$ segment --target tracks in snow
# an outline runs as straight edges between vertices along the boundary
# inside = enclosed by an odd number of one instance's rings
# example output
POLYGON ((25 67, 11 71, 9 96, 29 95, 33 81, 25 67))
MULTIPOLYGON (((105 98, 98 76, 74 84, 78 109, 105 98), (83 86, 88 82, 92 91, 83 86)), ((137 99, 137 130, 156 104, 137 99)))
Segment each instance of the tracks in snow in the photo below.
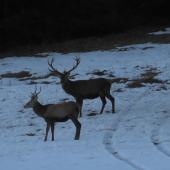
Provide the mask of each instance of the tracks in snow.
POLYGON ((164 140, 164 141, 160 139, 160 131, 163 125, 165 125, 168 118, 170 118, 169 113, 163 113, 165 114, 158 119, 157 120, 155 123, 155 125, 153 129, 152 130, 151 135, 150 137, 153 144, 157 149, 165 155, 169 157, 170 159, 170 153, 167 149, 163 144, 165 142, 170 142, 170 140, 164 140))
POLYGON ((125 156, 119 152, 116 148, 117 147, 114 147, 111 138, 112 140, 113 133, 112 131, 108 131, 108 133, 107 131, 104 137, 104 141, 103 141, 105 145, 105 147, 108 151, 111 154, 118 159, 122 161, 123 161, 128 164, 133 168, 139 170, 148 170, 148 169, 143 167, 138 163, 125 156))
MULTIPOLYGON (((107 151, 112 155, 118 159, 122 161, 123 161, 129 165, 133 168, 139 170, 149 170, 145 167, 143 167, 139 164, 141 163, 136 162, 133 160, 127 157, 117 150, 117 149, 114 145, 112 141, 112 137, 113 137, 115 130, 116 132, 119 127, 119 123, 122 121, 120 120, 124 117, 118 116, 118 114, 115 114, 114 122, 112 126, 112 130, 108 130, 105 134, 104 137, 103 142, 107 151)), ((126 116, 124 115, 126 114, 122 115, 122 116, 126 116)))
MULTIPOLYGON (((107 151, 115 157, 120 160, 123 161, 129 165, 133 168, 139 170, 147 170, 151 169, 152 170, 154 166, 152 163, 148 163, 148 161, 146 167, 145 164, 146 158, 141 158, 142 163, 140 163, 140 157, 139 153, 135 153, 138 154, 139 159, 133 159, 136 157, 132 156, 132 158, 128 156, 128 152, 127 151, 127 155, 122 152, 121 151, 114 143, 113 139, 116 132, 118 132, 119 127, 124 128, 125 128, 128 123, 123 125, 122 124, 126 120, 123 120, 128 118, 130 124, 131 123, 132 123, 131 115, 133 119, 134 118, 138 116, 134 114, 142 115, 141 116, 141 121, 142 122, 138 121, 139 125, 137 125, 137 123, 135 128, 138 128, 138 132, 141 133, 141 127, 139 126, 143 125, 145 135, 143 134, 140 136, 144 136, 147 140, 143 143, 145 146, 145 142, 149 142, 150 140, 150 145, 147 146, 153 145, 152 149, 148 148, 149 150, 148 152, 146 147, 144 148, 148 153, 149 154, 148 159, 152 159, 150 160, 153 161, 155 157, 154 153, 157 149, 159 151, 155 153, 158 154, 157 159, 161 158, 160 163, 163 168, 165 163, 169 162, 170 155, 170 151, 167 150, 164 144, 164 142, 169 142, 170 138, 169 140, 162 140, 162 138, 160 138, 160 132, 161 128, 165 123, 168 117, 169 117, 168 112, 167 113, 159 110, 164 107, 162 107, 160 102, 156 101, 145 101, 144 95, 140 95, 134 100, 138 101, 136 102, 135 106, 126 105, 126 110, 115 114, 114 120, 113 124, 111 128, 112 130, 107 131, 105 135, 104 136, 103 142, 107 151), (158 110, 157 114, 153 112, 158 109, 158 110), (149 151, 154 151, 151 155, 149 151), (156 102, 160 104, 157 106, 156 102), (144 108, 144 109, 140 106, 141 104, 144 108), (152 124, 152 119, 154 122, 154 124, 152 124), (133 110, 137 110, 135 111, 133 113, 133 110), (147 125, 145 128, 145 124, 147 125), (165 155, 165 157, 161 156, 165 155)), ((156 96, 157 98, 157 94, 153 94, 154 99, 156 96)), ((155 166, 159 165, 159 162, 156 162, 155 166)), ((169 163, 168 163, 165 167, 166 170, 169 163)))

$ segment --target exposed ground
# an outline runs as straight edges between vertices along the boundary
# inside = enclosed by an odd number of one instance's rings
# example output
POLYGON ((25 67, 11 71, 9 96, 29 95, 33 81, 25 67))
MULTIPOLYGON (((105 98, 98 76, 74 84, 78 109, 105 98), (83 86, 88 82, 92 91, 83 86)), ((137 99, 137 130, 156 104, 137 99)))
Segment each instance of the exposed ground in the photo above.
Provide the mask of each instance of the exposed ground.
MULTIPOLYGON (((141 44, 150 42, 155 43, 165 44, 170 42, 170 34, 154 35, 147 34, 147 33, 159 31, 163 31, 169 26, 167 25, 168 26, 148 27, 144 27, 136 29, 133 30, 133 29, 123 33, 110 35, 101 37, 92 37, 79 39, 63 41, 62 43, 47 44, 37 45, 39 46, 33 45, 21 46, 15 49, 9 50, 3 53, 0 53, 0 57, 1 59, 6 57, 17 56, 26 56, 43 57, 47 57, 48 55, 49 54, 43 55, 37 53, 50 52, 56 52, 66 54, 76 52, 86 52, 97 51, 102 50, 100 51, 110 50, 114 49, 119 46, 119 47, 134 44, 141 44)), ((145 50, 150 47, 146 47, 148 48, 143 48, 143 50, 145 50)), ((128 50, 125 48, 123 49, 119 49, 122 50, 128 50)))

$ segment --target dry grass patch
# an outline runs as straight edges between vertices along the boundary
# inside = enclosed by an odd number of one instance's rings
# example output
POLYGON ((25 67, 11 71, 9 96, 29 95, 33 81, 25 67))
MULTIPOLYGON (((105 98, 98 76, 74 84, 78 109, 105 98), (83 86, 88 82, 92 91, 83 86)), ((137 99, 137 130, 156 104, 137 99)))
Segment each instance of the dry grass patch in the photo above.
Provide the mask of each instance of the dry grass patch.
POLYGON ((93 112, 87 115, 88 116, 96 116, 98 114, 95 112, 93 112))
POLYGON ((35 136, 35 134, 33 133, 28 133, 30 134, 26 134, 23 136, 35 136))
POLYGON ((48 81, 45 81, 41 82, 41 84, 48 84, 52 83, 48 81))
POLYGON ((147 83, 151 84, 156 83, 164 83, 163 81, 155 78, 153 78, 162 72, 157 72, 157 68, 152 67, 151 66, 149 70, 146 70, 146 72, 142 74, 141 73, 141 78, 139 78, 132 80, 133 82, 128 84, 126 87, 129 88, 138 88, 146 86, 142 84, 147 84, 147 83))
MULTIPOLYGON (((163 81, 155 78, 153 78, 162 72, 159 72, 156 67, 148 66, 142 68, 147 68, 147 69, 144 74, 143 72, 140 77, 142 78, 139 78, 132 80, 132 83, 130 83, 125 87, 130 88, 138 88, 146 86, 144 84, 150 83, 148 84, 159 83, 164 83, 163 81)), ((137 68, 140 66, 134 66, 137 68)))
POLYGON ((99 71, 101 70, 95 70, 91 73, 87 73, 86 75, 87 75, 91 74, 100 76, 107 75, 107 70, 99 71))
MULTIPOLYGON (((26 83, 30 85, 33 84, 40 84, 38 83, 43 84, 50 84, 54 82, 53 80, 53 82, 45 81, 44 81, 40 83, 41 82, 37 82, 33 80, 32 80, 28 83, 26 83)), ((22 79, 22 81, 23 81, 23 80, 22 79)))
POLYGON ((21 78, 30 77, 33 75, 29 73, 31 72, 25 71, 20 71, 22 72, 14 73, 10 73, 2 74, 1 77, 4 78, 21 78))
POLYGON ((155 48, 153 47, 145 47, 143 48, 142 49, 142 50, 146 50, 151 48, 155 48))
POLYGON ((115 90, 113 91, 115 92, 122 92, 124 91, 120 88, 119 88, 115 90))
POLYGON ((167 87, 164 85, 163 84, 160 88, 164 90, 167 90, 167 87))
MULTIPOLYGON (((48 75, 44 76, 36 77, 32 77, 28 78, 22 77, 24 78, 19 80, 21 81, 30 80, 35 81, 33 80, 44 79, 49 78, 51 76, 55 76, 55 73, 49 73, 48 75)), ((34 85, 34 82, 33 83, 34 85)))
POLYGON ((147 83, 151 84, 156 83, 164 83, 164 82, 158 79, 152 78, 139 78, 131 81, 133 81, 133 82, 128 84, 126 87, 129 88, 137 88, 144 87, 146 86, 142 83, 148 84, 147 83))
POLYGON ((141 81, 140 79, 136 80, 134 82, 130 83, 125 87, 129 88, 137 88, 144 87, 144 86, 141 81))
POLYGON ((146 78, 151 78, 151 79, 158 75, 159 73, 158 72, 146 71, 145 73, 141 74, 141 77, 146 78))
POLYGON ((92 73, 92 74, 100 76, 107 75, 106 71, 107 72, 108 71, 104 70, 102 71, 96 70, 92 73))
POLYGON ((32 80, 28 83, 26 83, 30 85, 35 84, 39 84, 33 80, 32 80))
POLYGON ((91 73, 87 73, 86 75, 92 74, 93 75, 101 76, 108 75, 110 77, 116 77, 112 74, 114 73, 106 70, 101 71, 98 69, 96 70, 95 70, 91 73))

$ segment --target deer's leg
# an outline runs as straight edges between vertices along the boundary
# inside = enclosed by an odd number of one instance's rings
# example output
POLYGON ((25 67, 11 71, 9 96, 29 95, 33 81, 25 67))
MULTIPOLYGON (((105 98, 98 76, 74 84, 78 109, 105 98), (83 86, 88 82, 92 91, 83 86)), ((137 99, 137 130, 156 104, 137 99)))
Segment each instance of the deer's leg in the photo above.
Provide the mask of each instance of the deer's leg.
POLYGON ((73 122, 76 127, 75 141, 76 140, 78 140, 80 136, 81 126, 81 124, 76 117, 71 115, 70 118, 73 122))
POLYGON ((100 114, 102 114, 105 106, 107 102, 106 103, 106 99, 105 96, 101 93, 100 92, 100 97, 102 101, 102 108, 100 112, 100 114))
POLYGON ((110 93, 110 89, 105 93, 104 93, 107 98, 112 102, 112 113, 115 113, 115 100, 110 93))
POLYGON ((80 116, 78 117, 82 117, 82 109, 83 103, 83 99, 79 98, 76 98, 76 101, 79 105, 80 103, 81 108, 80 112, 80 116))
POLYGON ((48 131, 49 133, 50 127, 51 127, 50 122, 47 121, 46 133, 44 141, 47 141, 48 131))
POLYGON ((54 141, 54 133, 55 125, 55 121, 52 120, 50 123, 51 125, 51 129, 52 137, 52 141, 54 141))
POLYGON ((109 96, 105 96, 112 102, 112 113, 115 113, 115 100, 111 95, 107 95, 109 96))

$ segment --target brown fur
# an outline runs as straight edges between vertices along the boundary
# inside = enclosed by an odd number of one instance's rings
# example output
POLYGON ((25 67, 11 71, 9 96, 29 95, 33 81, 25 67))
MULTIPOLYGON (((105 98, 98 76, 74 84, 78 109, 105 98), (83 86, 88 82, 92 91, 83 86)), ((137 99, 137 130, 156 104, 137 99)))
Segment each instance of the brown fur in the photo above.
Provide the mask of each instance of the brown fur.
POLYGON ((51 127, 52 137, 52 141, 54 141, 54 134, 55 122, 64 122, 70 119, 71 119, 76 127, 76 131, 75 140, 78 140, 80 135, 81 125, 79 121, 78 120, 78 116, 81 109, 81 106, 77 103, 72 101, 66 102, 59 104, 52 104, 42 105, 38 102, 38 98, 37 94, 33 93, 31 99, 24 107, 25 108, 33 108, 33 110, 38 116, 43 117, 46 122, 47 122, 46 133, 44 141, 48 140, 47 139, 48 133, 51 127))

